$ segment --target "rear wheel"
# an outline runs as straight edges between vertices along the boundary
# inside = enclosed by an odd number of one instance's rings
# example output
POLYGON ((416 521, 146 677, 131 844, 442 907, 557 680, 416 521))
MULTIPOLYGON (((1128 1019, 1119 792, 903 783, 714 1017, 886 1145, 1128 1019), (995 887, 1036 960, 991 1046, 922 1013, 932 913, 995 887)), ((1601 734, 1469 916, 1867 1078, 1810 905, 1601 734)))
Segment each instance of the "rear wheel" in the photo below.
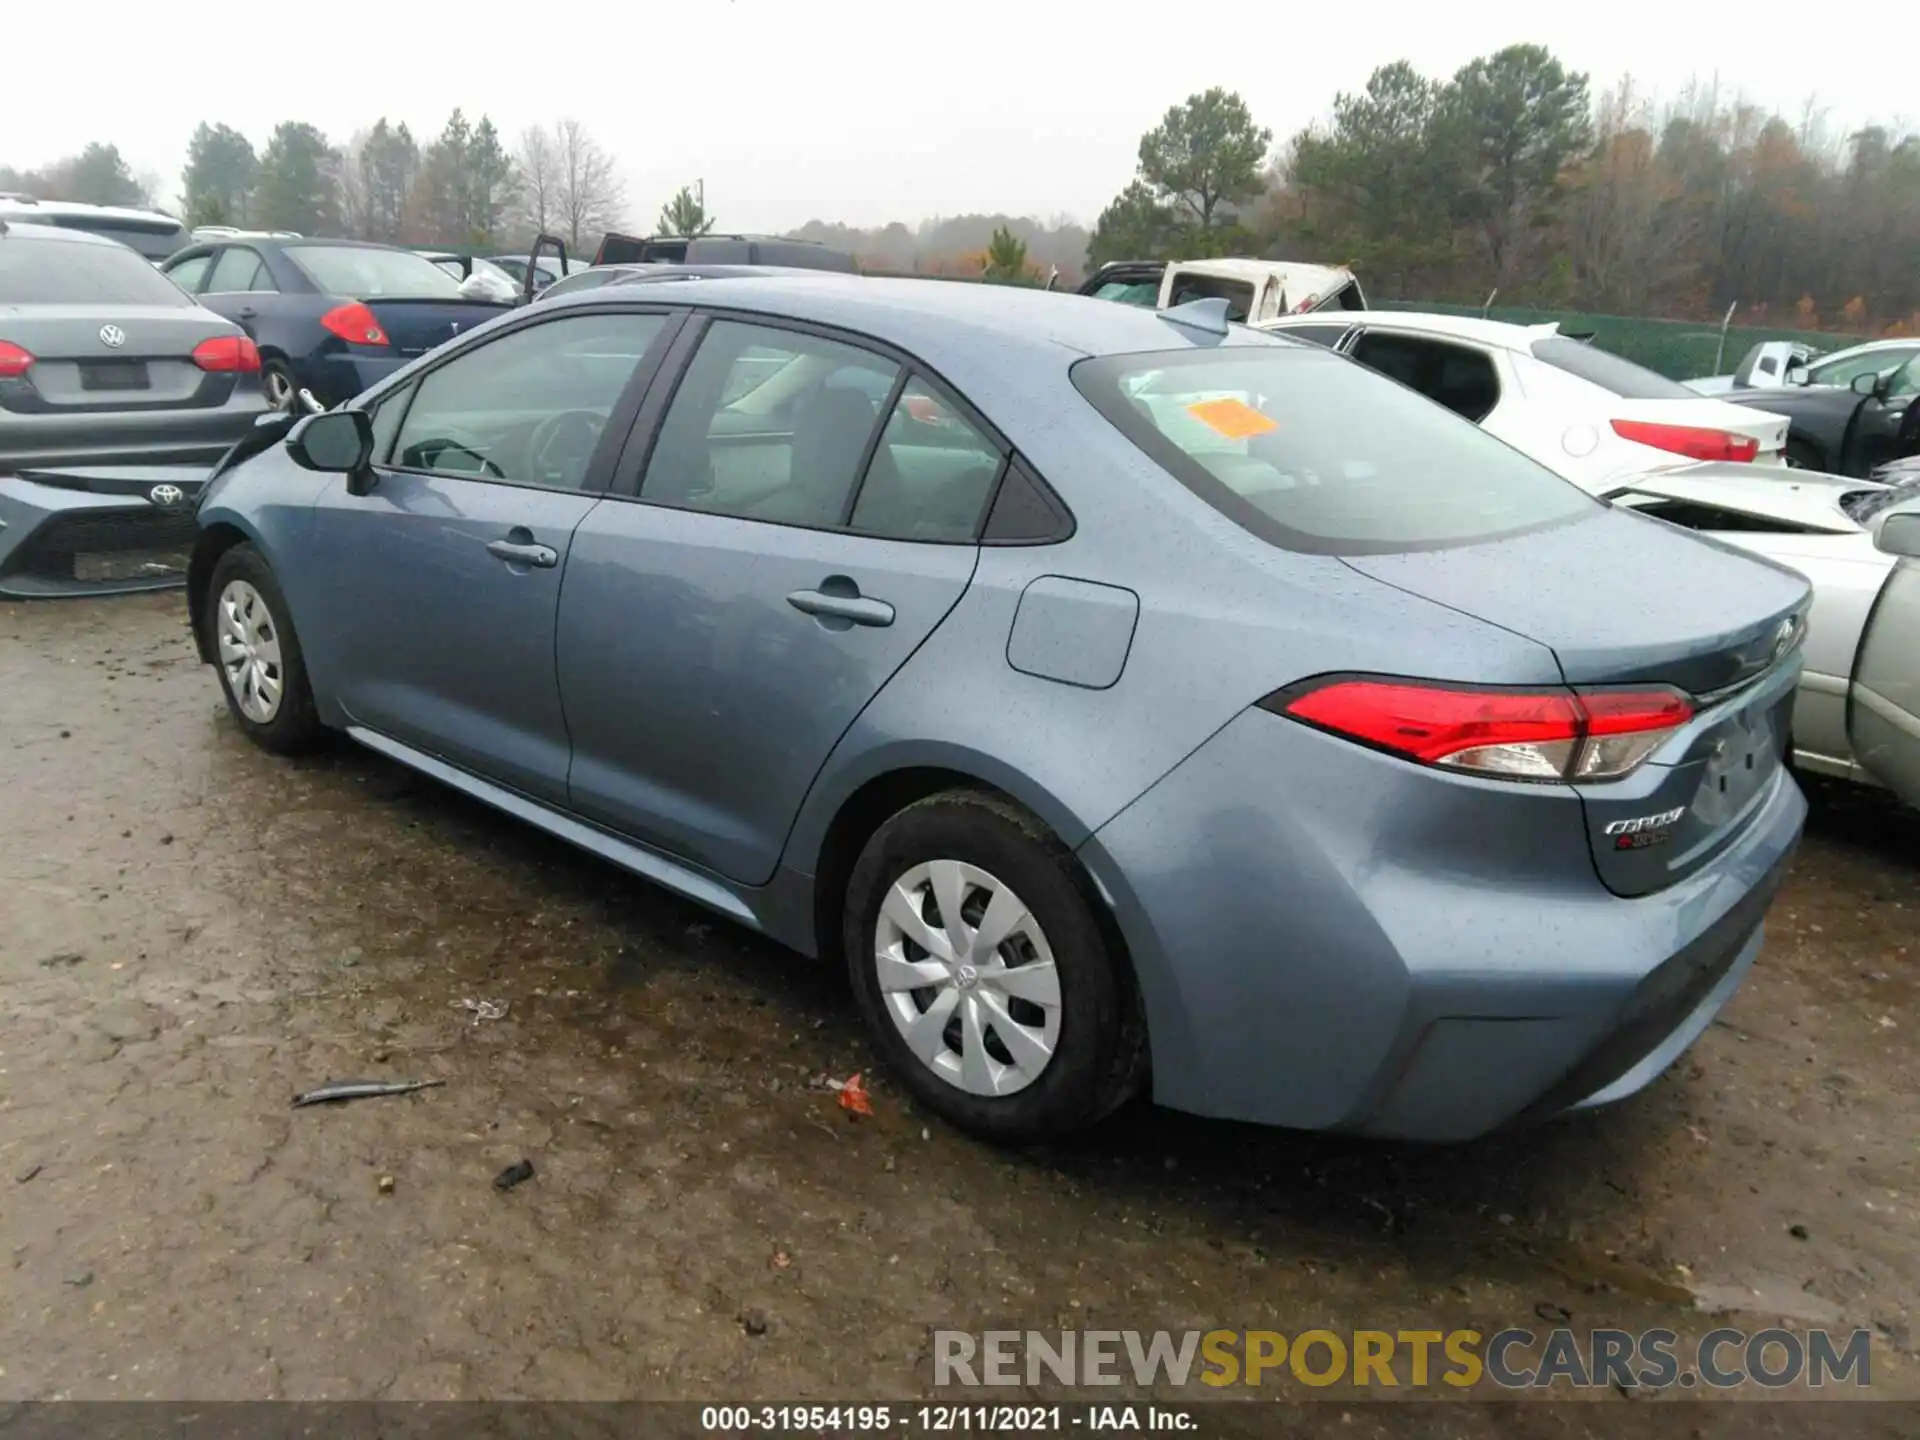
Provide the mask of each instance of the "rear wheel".
POLYGON ((272 753, 291 754, 313 747, 326 734, 318 717, 299 644, 283 595, 266 561, 251 544, 242 543, 225 552, 216 565, 208 588, 204 623, 213 642, 217 669, 230 713, 248 738, 272 753))
POLYGON ((296 407, 297 385, 289 367, 280 359, 269 359, 262 362, 261 383, 270 407, 277 411, 291 413, 296 407))
POLYGON ((1023 1144, 1065 1135, 1097 1122, 1135 1093, 1145 1073, 1145 1035, 1128 973, 1107 942, 1086 882, 1069 852, 1031 816, 995 796, 955 790, 928 798, 896 814, 868 840, 850 879, 843 925, 853 988, 878 1047, 917 1099, 955 1125, 996 1142, 1023 1144))

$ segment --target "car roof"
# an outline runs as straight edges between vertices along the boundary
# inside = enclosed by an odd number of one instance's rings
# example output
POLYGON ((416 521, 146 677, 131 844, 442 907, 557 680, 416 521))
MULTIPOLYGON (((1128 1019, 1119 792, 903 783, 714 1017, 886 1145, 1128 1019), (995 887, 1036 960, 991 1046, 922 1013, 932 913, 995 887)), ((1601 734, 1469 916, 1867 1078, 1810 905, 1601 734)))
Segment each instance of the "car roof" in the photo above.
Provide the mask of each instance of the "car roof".
POLYGON ((148 222, 159 221, 181 224, 177 218, 158 211, 135 207, 101 206, 82 202, 43 200, 16 192, 0 193, 0 213, 19 217, 37 213, 41 214, 148 222))
POLYGON ((18 238, 47 242, 104 245, 124 249, 128 247, 114 237, 90 231, 70 228, 42 220, 27 220, 17 216, 11 220, 0 214, 0 235, 10 242, 18 238))
MULTIPOLYGON (((1066 357, 1178 350, 1199 343, 1233 346, 1286 343, 1240 326, 1223 335, 1207 333, 1164 319, 1163 313, 1072 294, 1014 286, 817 272, 802 276, 777 275, 680 281, 671 286, 673 304, 740 308, 788 319, 843 327, 901 347, 963 383, 960 372, 989 371, 1020 350, 1056 369, 1066 357)), ((590 305, 611 300, 611 285, 559 297, 554 306, 590 305)))
POLYGON ((1425 312, 1381 310, 1369 311, 1314 312, 1259 322, 1256 328, 1283 332, 1294 325, 1356 324, 1362 320, 1381 327, 1453 336, 1496 348, 1527 353, 1535 341, 1560 335, 1556 321, 1525 325, 1474 317, 1425 312))

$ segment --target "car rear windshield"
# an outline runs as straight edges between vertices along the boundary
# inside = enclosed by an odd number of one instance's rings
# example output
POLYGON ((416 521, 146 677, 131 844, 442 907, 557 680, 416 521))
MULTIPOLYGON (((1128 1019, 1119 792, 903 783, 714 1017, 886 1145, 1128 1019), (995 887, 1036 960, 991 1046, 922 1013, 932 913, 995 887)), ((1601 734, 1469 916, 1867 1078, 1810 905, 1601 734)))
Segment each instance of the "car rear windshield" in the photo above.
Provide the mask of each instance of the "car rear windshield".
POLYGON ((68 304, 75 305, 148 305, 188 307, 194 303, 173 283, 132 250, 118 244, 62 240, 24 239, 19 226, 11 236, 0 236, 0 305, 68 304))
POLYGON ((1352 362, 1306 346, 1280 343, 1080 360, 1070 372, 1075 386, 1104 416, 1177 479, 1256 535, 1285 548, 1330 553, 1385 553, 1474 543, 1573 519, 1599 508, 1584 492, 1439 405, 1352 362))
POLYGON ((323 293, 359 300, 386 298, 462 300, 460 282, 434 263, 411 252, 349 246, 290 245, 284 253, 323 293))
POLYGON ((1675 381, 1619 356, 1566 336, 1552 336, 1533 341, 1530 348, 1533 356, 1544 363, 1597 385, 1618 397, 1632 399, 1697 399, 1697 393, 1675 381))

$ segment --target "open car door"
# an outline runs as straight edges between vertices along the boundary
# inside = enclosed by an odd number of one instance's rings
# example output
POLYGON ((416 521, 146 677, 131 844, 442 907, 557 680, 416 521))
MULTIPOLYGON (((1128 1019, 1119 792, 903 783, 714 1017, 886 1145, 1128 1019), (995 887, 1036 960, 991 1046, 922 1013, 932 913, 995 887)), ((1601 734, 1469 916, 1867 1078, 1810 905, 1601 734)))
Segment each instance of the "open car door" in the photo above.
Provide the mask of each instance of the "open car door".
POLYGON ((1856 760, 1906 802, 1920 808, 1920 500, 1889 509, 1875 525, 1877 545, 1900 558, 1872 608, 1857 657, 1849 701, 1849 732, 1856 760))

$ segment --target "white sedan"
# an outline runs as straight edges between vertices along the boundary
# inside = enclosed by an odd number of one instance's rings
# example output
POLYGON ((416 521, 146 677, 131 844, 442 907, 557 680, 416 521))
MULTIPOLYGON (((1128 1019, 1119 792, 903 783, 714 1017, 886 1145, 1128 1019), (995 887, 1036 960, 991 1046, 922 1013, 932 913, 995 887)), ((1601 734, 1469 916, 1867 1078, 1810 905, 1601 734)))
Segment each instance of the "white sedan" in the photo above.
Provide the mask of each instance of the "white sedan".
POLYGON ((1794 763, 1803 771, 1889 787, 1910 803, 1920 806, 1920 557, 1920 479, 1892 486, 1804 471, 1770 479, 1741 464, 1704 464, 1637 477, 1608 494, 1613 502, 1787 565, 1808 577, 1816 592, 1804 648, 1805 666, 1793 718, 1794 763))
POLYGON ((1255 328, 1328 346, 1426 395, 1584 488, 1597 493, 1622 478, 1658 468, 1707 461, 1754 462, 1782 466, 1789 422, 1781 416, 1703 396, 1644 367, 1560 333, 1556 324, 1523 326, 1466 317, 1397 311, 1310 313, 1258 323, 1255 328))

